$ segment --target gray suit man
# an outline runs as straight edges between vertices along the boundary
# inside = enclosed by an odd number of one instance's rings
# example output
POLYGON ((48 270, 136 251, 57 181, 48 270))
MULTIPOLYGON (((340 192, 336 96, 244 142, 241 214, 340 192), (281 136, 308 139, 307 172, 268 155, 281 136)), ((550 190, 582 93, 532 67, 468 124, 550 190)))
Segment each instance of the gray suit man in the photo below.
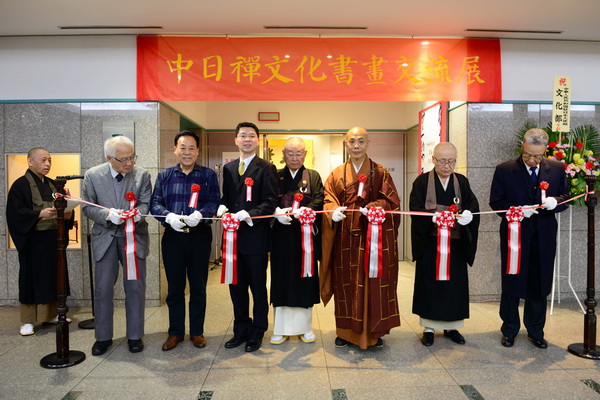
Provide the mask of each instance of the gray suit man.
POLYGON ((95 335, 96 341, 92 348, 92 355, 103 355, 112 344, 113 331, 114 289, 119 273, 119 263, 123 268, 123 282, 126 299, 125 299, 128 346, 131 352, 139 352, 143 350, 146 264, 145 260, 148 254, 148 225, 143 216, 137 215, 132 217, 135 227, 135 238, 137 262, 137 280, 134 273, 126 273, 127 269, 135 271, 135 257, 126 255, 127 236, 123 210, 130 210, 130 201, 125 198, 128 192, 134 193, 136 202, 135 208, 143 215, 147 214, 152 192, 149 172, 135 165, 136 157, 132 141, 124 136, 117 136, 107 140, 104 145, 104 153, 108 163, 91 168, 86 172, 82 192, 82 199, 108 208, 102 208, 86 204, 82 205, 83 213, 93 221, 92 234, 92 243, 95 262, 95 335))

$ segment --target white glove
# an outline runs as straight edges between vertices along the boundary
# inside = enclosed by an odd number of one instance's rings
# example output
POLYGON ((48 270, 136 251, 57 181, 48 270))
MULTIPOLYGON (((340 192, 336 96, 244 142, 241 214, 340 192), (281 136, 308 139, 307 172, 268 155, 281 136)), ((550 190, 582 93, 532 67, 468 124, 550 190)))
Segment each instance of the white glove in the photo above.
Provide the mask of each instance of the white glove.
MULTIPOLYGON (((291 225, 292 218, 288 215, 279 215, 281 216, 276 216, 276 218, 281 224, 286 225, 291 225)), ((275 214, 285 214, 290 212, 291 208, 291 207, 284 208, 282 209, 278 207, 277 207, 275 211, 275 214)))
POLYGON ((557 205, 557 201, 555 197, 546 197, 542 204, 547 210, 553 210, 557 205))
POLYGON ((224 205, 219 205, 218 209, 217 210, 216 217, 220 218, 221 217, 228 211, 228 208, 224 205))
POLYGON ((293 211, 292 211, 294 218, 298 219, 300 214, 302 211, 303 210, 307 208, 307 207, 302 206, 304 207, 300 207, 293 211))
POLYGON ((538 214, 538 210, 534 208, 525 208, 528 207, 536 207, 539 205, 525 205, 527 206, 523 206, 523 210, 524 216, 525 218, 529 218, 534 214, 538 214))
POLYGON ((435 212, 433 216, 432 217, 432 222, 435 223, 436 223, 437 217, 438 217, 442 214, 439 212, 435 212))
POLYGON ((113 224, 118 225, 123 224, 124 220, 120 218, 120 213, 123 211, 112 208, 110 208, 109 212, 106 219, 113 223, 113 224))
POLYGON ((168 213, 165 219, 165 222, 170 225, 172 229, 179 232, 183 232, 183 228, 187 225, 182 221, 181 220, 181 216, 173 213, 171 212, 172 213, 168 213))
POLYGON ((202 219, 202 214, 197 210, 195 210, 192 214, 183 217, 183 220, 188 227, 196 227, 202 219))
POLYGON ((334 222, 338 222, 346 218, 346 215, 342 212, 344 211, 348 208, 344 206, 345 207, 338 207, 332 214, 332 219, 334 222))
POLYGON ((240 221, 245 221, 249 226, 253 226, 253 222, 250 217, 249 213, 245 210, 241 210, 234 214, 234 217, 240 221))
POLYGON ((365 207, 360 207, 359 209, 361 213, 365 216, 367 216, 368 213, 368 209, 365 207))
POLYGON ((461 214, 457 216, 457 221, 459 224, 464 226, 470 223, 473 219, 473 215, 471 211, 469 210, 463 210, 461 214))

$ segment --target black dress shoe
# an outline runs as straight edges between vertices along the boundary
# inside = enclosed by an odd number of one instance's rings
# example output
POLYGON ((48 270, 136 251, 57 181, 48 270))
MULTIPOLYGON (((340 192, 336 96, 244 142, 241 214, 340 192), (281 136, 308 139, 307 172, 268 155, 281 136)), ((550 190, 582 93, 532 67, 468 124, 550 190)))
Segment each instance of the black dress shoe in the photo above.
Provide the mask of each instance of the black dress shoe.
POLYGON ((226 342, 224 346, 224 347, 229 349, 238 347, 239 346, 247 341, 247 339, 243 337, 244 338, 238 338, 237 336, 233 336, 233 338, 226 342))
POLYGON ((128 344, 129 350, 130 352, 135 353, 143 351, 144 347, 144 345, 142 339, 139 339, 135 340, 128 340, 128 344))
POLYGON ((262 340, 254 339, 249 339, 246 344, 245 349, 246 352, 253 352, 257 350, 261 347, 261 344, 262 340))
POLYGON ((380 338, 378 338, 376 343, 373 345, 368 347, 373 348, 383 348, 384 344, 382 339, 380 338))
POLYGON ((425 346, 429 346, 433 345, 434 341, 434 333, 432 332, 424 332, 422 337, 421 339, 421 343, 425 346))
POLYGON ((342 348, 348 346, 349 342, 339 337, 336 337, 335 342, 335 347, 340 348, 342 348))
POLYGON ((502 346, 507 347, 512 347, 514 344, 514 338, 510 338, 505 336, 503 336, 501 340, 501 342, 502 346))
POLYGON ((448 337, 449 338, 455 343, 463 345, 465 344, 465 340, 463 336, 460 334, 458 330, 444 330, 444 336, 448 337))
POLYGON ((532 337, 528 336, 529 341, 531 341, 534 345, 535 346, 541 349, 545 349, 548 347, 547 343, 543 338, 541 339, 536 339, 532 337))
POLYGON ((93 346, 92 349, 92 355, 97 356, 104 354, 112 344, 113 343, 112 338, 111 340, 103 341, 96 341, 93 346))

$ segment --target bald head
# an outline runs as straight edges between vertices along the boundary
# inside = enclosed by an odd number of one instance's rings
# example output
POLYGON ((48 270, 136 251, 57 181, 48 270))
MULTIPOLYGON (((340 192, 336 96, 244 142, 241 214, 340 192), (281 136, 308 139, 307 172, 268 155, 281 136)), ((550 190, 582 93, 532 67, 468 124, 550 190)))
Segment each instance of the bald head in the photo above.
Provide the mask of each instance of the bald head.
POLYGON ((304 164, 306 153, 307 153, 305 143, 302 138, 296 137, 291 137, 286 140, 284 145, 283 152, 284 159, 287 167, 292 171, 296 171, 304 164))
POLYGON ((366 151, 369 145, 368 132, 362 127, 357 126, 352 128, 346 133, 345 138, 345 144, 350 158, 354 164, 358 166, 362 164, 366 157, 366 151))
POLYGON ((443 179, 448 178, 454 171, 456 164, 457 152, 456 148, 452 143, 448 142, 442 142, 435 146, 433 153, 433 162, 435 166, 435 170, 439 177, 443 179))

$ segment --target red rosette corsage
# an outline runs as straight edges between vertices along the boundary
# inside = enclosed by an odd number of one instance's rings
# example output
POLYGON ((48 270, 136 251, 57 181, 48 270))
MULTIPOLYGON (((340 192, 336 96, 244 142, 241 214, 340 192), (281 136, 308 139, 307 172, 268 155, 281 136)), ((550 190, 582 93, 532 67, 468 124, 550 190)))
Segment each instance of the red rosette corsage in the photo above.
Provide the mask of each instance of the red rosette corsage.
POLYGON ((254 182, 255 181, 251 178, 246 178, 245 181, 245 185, 248 186, 253 186, 254 182))
POLYGON ((125 195, 126 200, 129 201, 134 201, 136 198, 135 194, 132 192, 127 192, 125 195))
POLYGON ((360 174, 358 177, 358 181, 362 183, 365 183, 367 180, 367 176, 363 174, 360 174))
POLYGON ((549 183, 545 181, 541 181, 543 182, 540 182, 539 186, 541 190, 547 190, 549 187, 549 183))
POLYGON ((457 213, 458 211, 458 206, 455 204, 453 204, 448 207, 448 211, 452 212, 453 213, 457 213))
POLYGON ((298 202, 301 202, 302 201, 304 197, 303 194, 299 193, 296 193, 294 196, 294 200, 298 202))
POLYGON ((193 184, 191 187, 191 191, 192 193, 196 193, 200 191, 201 188, 200 185, 196 184, 193 184))

